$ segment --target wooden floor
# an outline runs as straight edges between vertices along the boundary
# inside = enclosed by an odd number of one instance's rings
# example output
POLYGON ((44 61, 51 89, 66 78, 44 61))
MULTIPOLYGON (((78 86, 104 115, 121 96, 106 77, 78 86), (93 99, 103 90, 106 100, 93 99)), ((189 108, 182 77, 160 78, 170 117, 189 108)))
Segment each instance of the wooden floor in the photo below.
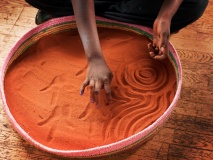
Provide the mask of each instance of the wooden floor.
MULTIPOLYGON (((139 148, 128 152, 116 155, 110 157, 98 158, 98 160, 106 160, 108 159, 115 160, 119 159, 124 160, 167 160, 213 160, 213 0, 210 0, 208 7, 203 16, 196 22, 187 27, 171 37, 171 41, 177 50, 181 59, 183 70, 183 81, 181 97, 172 115, 166 124, 153 139, 139 148)), ((0 7, 0 67, 2 67, 3 62, 11 47, 21 36, 35 26, 34 19, 37 10, 26 4, 24 0, 1 0, 0 7)), ((31 146, 26 142, 20 138, 10 125, 3 109, 2 103, 0 100, 0 160, 17 160, 21 159, 26 160, 58 160, 62 158, 41 151, 31 146)))

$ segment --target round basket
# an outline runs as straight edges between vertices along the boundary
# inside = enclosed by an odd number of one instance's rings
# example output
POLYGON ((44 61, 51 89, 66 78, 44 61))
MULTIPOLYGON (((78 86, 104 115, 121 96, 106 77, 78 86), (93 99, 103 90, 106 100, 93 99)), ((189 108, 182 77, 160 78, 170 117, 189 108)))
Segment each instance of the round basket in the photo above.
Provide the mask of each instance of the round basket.
MULTIPOLYGON (((35 140, 26 133, 17 122, 11 113, 10 108, 7 103, 5 96, 4 85, 4 78, 6 73, 12 62, 28 48, 40 39, 45 36, 76 27, 75 21, 74 17, 70 16, 69 17, 65 17, 51 20, 40 25, 36 27, 23 36, 14 46, 11 50, 6 58, 1 71, 1 93, 5 111, 7 115, 15 130, 27 141, 36 147, 47 152, 62 156, 75 158, 96 157, 104 156, 120 152, 129 149, 145 142, 158 131, 161 126, 163 125, 170 115, 176 104, 180 95, 182 80, 182 73, 181 64, 178 56, 176 51, 170 42, 169 44, 169 52, 168 57, 176 71, 177 85, 176 93, 172 102, 168 108, 161 117, 159 117, 156 121, 140 132, 120 141, 106 145, 101 146, 82 150, 64 150, 54 149, 43 145, 35 140)), ((123 23, 98 17, 97 18, 97 26, 104 26, 113 28, 116 27, 135 32, 142 35, 146 36, 150 39, 152 39, 152 29, 145 27, 137 25, 123 23)))

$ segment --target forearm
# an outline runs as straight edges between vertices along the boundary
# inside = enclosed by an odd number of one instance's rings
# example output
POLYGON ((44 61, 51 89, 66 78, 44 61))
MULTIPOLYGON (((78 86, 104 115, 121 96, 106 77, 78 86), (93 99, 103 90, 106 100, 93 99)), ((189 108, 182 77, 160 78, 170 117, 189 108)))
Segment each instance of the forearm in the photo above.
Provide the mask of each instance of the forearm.
POLYGON ((74 13, 76 20, 77 25, 80 36, 82 41, 86 56, 89 62, 94 59, 99 58, 103 59, 102 51, 101 50, 100 43, 98 35, 95 17, 94 5, 94 1, 92 0, 72 0, 72 2, 74 13))
POLYGON ((157 18, 159 18, 166 19, 171 21, 172 18, 178 9, 183 0, 164 0, 164 1, 160 10, 157 18))

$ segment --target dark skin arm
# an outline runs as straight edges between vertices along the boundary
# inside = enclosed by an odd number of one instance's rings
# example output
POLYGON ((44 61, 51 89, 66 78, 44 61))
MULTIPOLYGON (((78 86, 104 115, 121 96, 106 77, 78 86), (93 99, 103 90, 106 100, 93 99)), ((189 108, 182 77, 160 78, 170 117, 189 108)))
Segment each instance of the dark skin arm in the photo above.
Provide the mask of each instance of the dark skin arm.
POLYGON ((82 85, 80 89, 80 94, 83 95, 85 89, 88 85, 90 88, 90 96, 91 102, 95 102, 98 107, 100 103, 99 100, 100 100, 99 93, 102 87, 105 90, 107 99, 107 103, 109 103, 111 99, 111 95, 110 84, 113 76, 112 73, 107 65, 103 56, 102 52, 98 35, 95 17, 94 8, 94 1, 92 0, 72 0, 72 3, 75 16, 78 30, 82 41, 86 56, 88 61, 88 65, 86 78, 82 85))
POLYGON ((153 43, 148 44, 149 52, 150 52, 150 56, 156 59, 157 59, 161 60, 166 58, 168 53, 168 43, 170 35, 170 27, 172 18, 178 9, 183 0, 164 0, 164 1, 156 19, 155 20, 153 26, 153 43))

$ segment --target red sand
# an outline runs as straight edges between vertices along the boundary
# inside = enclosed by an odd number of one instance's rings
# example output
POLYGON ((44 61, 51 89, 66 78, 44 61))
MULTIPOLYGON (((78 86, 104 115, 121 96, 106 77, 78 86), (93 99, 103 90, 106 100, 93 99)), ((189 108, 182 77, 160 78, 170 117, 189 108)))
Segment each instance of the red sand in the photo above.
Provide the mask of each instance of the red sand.
POLYGON ((79 95, 80 84, 84 81, 86 73, 86 60, 80 39, 77 30, 71 30, 71 31, 48 36, 40 40, 30 48, 12 64, 7 73, 5 79, 5 91, 7 103, 14 117, 23 129, 34 139, 43 144, 52 148, 63 149, 83 149, 100 146, 118 141, 128 137, 142 130, 151 124, 163 114, 172 101, 176 90, 176 78, 174 68, 168 59, 163 61, 158 61, 151 58, 148 53, 147 45, 150 41, 145 37, 132 32, 124 31, 115 29, 99 28, 99 33, 103 52, 107 62, 112 71, 114 76, 111 86, 113 100, 112 104, 105 106, 104 98, 102 98, 102 103, 100 108, 96 108, 95 104, 89 102, 89 90, 86 90, 83 96, 79 95))

